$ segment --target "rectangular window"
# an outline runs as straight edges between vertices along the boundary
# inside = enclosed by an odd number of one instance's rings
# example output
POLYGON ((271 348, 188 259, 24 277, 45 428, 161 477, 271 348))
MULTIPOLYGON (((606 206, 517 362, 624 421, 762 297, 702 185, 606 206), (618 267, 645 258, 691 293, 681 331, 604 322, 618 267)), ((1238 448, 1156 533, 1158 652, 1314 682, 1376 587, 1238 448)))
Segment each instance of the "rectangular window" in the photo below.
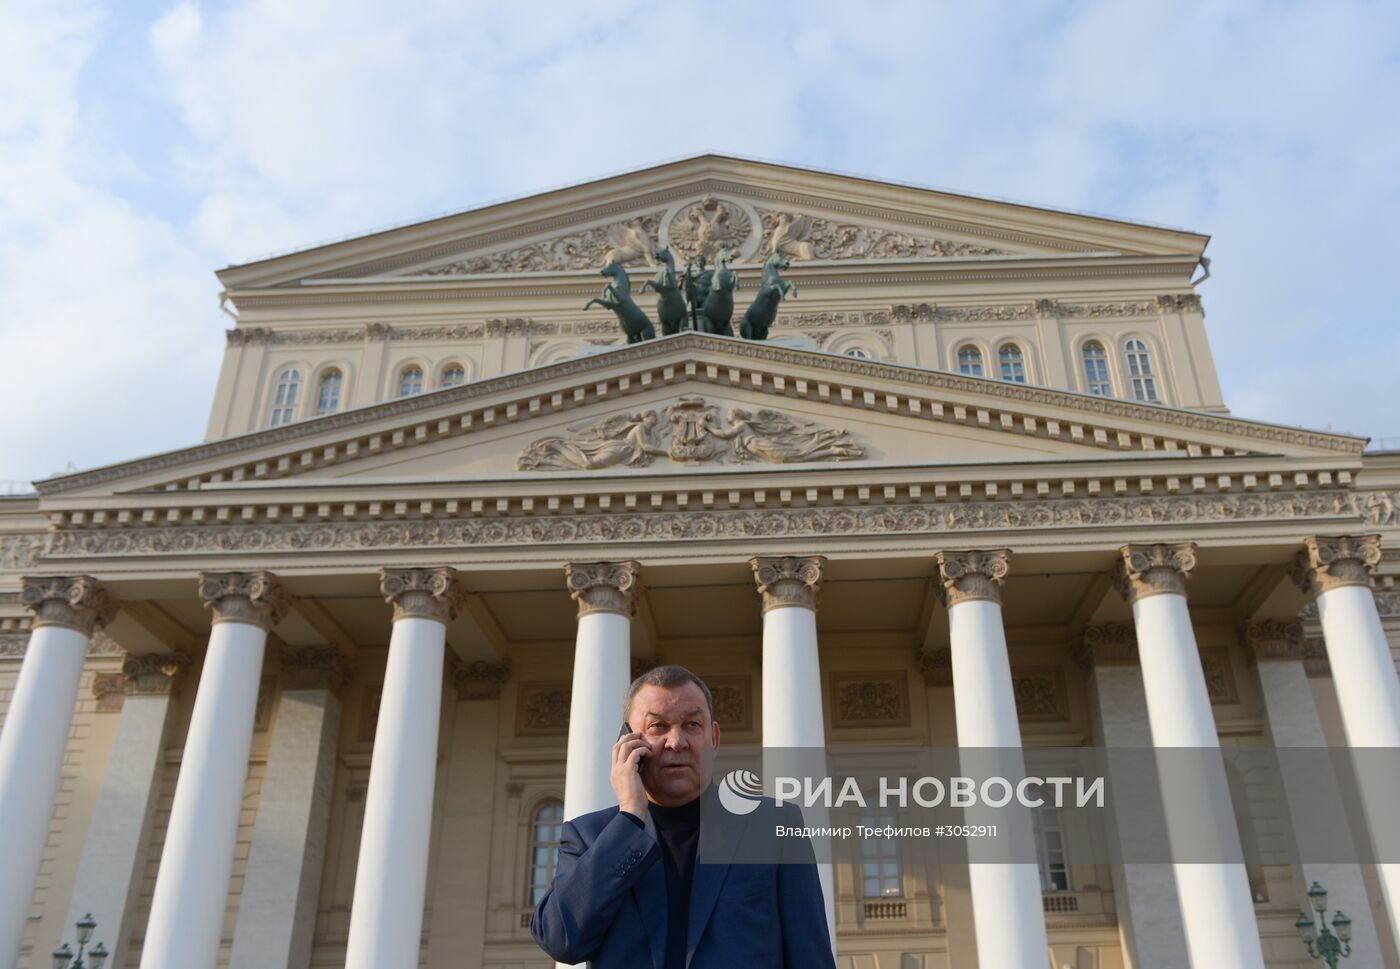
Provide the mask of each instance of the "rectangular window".
POLYGON ((1062 820, 1060 810, 1052 806, 1043 806, 1032 810, 1033 827, 1042 892, 1069 891, 1070 885, 1064 847, 1062 820))
MULTIPOLYGON (((862 854, 863 898, 884 898, 899 897, 903 896, 901 867, 898 856, 898 839, 874 837, 862 839, 862 854)), ((862 816, 860 824, 876 828, 897 824, 897 817, 893 812, 885 811, 862 816)))

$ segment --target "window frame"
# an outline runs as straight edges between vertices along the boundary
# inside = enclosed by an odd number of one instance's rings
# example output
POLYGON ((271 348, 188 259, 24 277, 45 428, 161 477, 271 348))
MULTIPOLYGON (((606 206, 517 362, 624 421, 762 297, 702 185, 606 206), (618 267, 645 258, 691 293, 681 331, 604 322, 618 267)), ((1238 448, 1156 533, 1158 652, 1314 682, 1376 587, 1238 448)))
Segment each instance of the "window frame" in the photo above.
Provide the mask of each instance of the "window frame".
POLYGON ((953 372, 966 376, 985 378, 987 355, 983 348, 974 341, 962 341, 955 345, 953 353, 953 372), (976 365, 977 369, 976 374, 964 368, 963 354, 968 352, 975 353, 977 357, 976 365))
POLYGON ((1157 356, 1155 345, 1144 336, 1132 334, 1123 337, 1119 345, 1124 369, 1124 385, 1130 395, 1128 399, 1140 403, 1160 404, 1165 402, 1160 382, 1162 375, 1157 369, 1154 360, 1157 356), (1135 372, 1134 355, 1140 355, 1144 366, 1142 373, 1135 372))
POLYGON ((441 365, 438 370, 437 389, 446 389, 450 387, 465 385, 470 379, 470 370, 464 362, 453 358, 441 365), (461 379, 454 383, 447 383, 447 374, 454 369, 460 370, 462 374, 461 379))
POLYGON ((330 364, 322 368, 316 376, 314 402, 312 406, 312 416, 324 416, 339 412, 342 408, 345 398, 347 383, 346 368, 338 364, 330 364), (323 408, 322 403, 327 380, 332 376, 338 377, 335 389, 335 397, 333 405, 328 408, 323 408))
POLYGON ((996 349, 997 379, 1007 383, 1015 383, 1024 385, 1029 383, 1029 375, 1028 354, 1019 341, 1013 339, 1001 342, 996 349), (1018 379, 1006 375, 1007 361, 1003 360, 1003 355, 1009 351, 1013 352, 1018 359, 1013 362, 1012 366, 1019 366, 1020 374, 1018 379))
MULTIPOLYGON (((898 838, 882 839, 862 838, 859 873, 861 897, 868 900, 901 899, 905 897, 904 880, 904 868, 900 859, 898 838), (877 886, 873 895, 869 890, 872 878, 877 886), (873 859, 866 851, 872 848, 876 851, 873 859), (875 874, 869 873, 872 866, 876 868, 875 874), (885 870, 892 867, 892 873, 885 870)), ((899 826, 899 816, 897 810, 887 806, 881 808, 875 791, 866 792, 867 802, 873 806, 861 812, 860 823, 869 827, 899 826)))
POLYGON ((552 794, 535 800, 526 815, 527 833, 526 842, 524 892, 525 904, 532 908, 538 903, 539 896, 547 891, 558 868, 559 839, 562 835, 564 804, 562 799, 552 794), (554 841, 541 840, 539 834, 543 824, 553 828, 554 841), (539 849, 552 850, 544 866, 536 864, 536 854, 539 849), (557 807, 557 817, 541 820, 541 813, 552 807, 557 807), (536 882, 536 872, 544 870, 543 882, 536 882))
POLYGON ((1107 351, 1108 342, 1097 336, 1088 336, 1081 341, 1078 348, 1078 374, 1085 392, 1089 395, 1104 398, 1116 398, 1112 356, 1107 351), (1090 347, 1097 347, 1100 355, 1098 362, 1101 364, 1102 380, 1091 379, 1088 367, 1089 360, 1087 354, 1090 347), (1106 387, 1106 393, 1099 393, 1094 389, 1097 384, 1106 387))
POLYGON ((426 388, 426 375, 428 371, 422 363, 409 361, 403 364, 397 369, 393 399, 405 399, 409 397, 418 396, 424 393, 426 388), (409 394, 404 392, 407 377, 410 371, 417 371, 417 389, 409 394))
POLYGON ((1031 809, 1032 819, 1032 830, 1037 856, 1036 864, 1042 893, 1074 891, 1066 843, 1064 817, 1061 809, 1049 803, 1031 809), (1060 839, 1058 848, 1051 849, 1045 836, 1052 833, 1060 839), (1053 885, 1053 873, 1057 868, 1062 875, 1063 886, 1053 885), (1053 816, 1054 824, 1047 828, 1043 820, 1044 816, 1053 816), (1058 854, 1058 863, 1051 859, 1051 854, 1058 854))
POLYGON ((267 411, 267 427, 271 428, 285 426, 299 419, 302 402, 301 390, 305 382, 305 369, 300 363, 289 363, 276 367, 273 376, 267 411), (284 387, 290 387, 290 399, 284 399, 284 387))

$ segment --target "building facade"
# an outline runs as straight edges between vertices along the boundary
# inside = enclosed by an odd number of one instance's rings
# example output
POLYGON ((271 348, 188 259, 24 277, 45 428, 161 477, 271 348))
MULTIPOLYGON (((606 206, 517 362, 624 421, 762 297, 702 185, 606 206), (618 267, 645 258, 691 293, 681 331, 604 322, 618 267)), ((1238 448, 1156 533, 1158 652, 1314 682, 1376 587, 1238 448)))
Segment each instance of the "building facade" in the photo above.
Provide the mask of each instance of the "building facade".
MULTIPOLYGON (((684 664, 708 680, 726 743, 953 746, 1399 746, 1400 455, 1365 451, 1365 439, 1235 418, 1224 405, 1193 281, 1208 239, 1197 234, 716 156, 703 156, 222 270, 231 328, 204 444, 39 482, 37 495, 0 501, 0 811, 9 857, 0 878, 0 964, 38 967, 89 911, 116 967, 536 967, 550 964, 528 936, 529 911, 550 878, 562 819, 607 804, 607 758, 630 677, 659 662, 684 664), (781 252, 798 294, 783 301, 766 342, 689 331, 630 344, 608 310, 581 307, 605 285, 598 267, 617 260, 649 315, 662 247, 681 256, 735 254, 737 321, 754 296, 765 259, 781 252)), ((1248 865, 1143 866, 1085 863, 1094 833, 1038 812, 1034 871, 903 864, 879 853, 829 872, 828 895, 842 969, 1187 966, 1311 967, 1293 925, 1308 885, 1320 879, 1353 920, 1357 966, 1397 967, 1400 866, 1285 864, 1288 818, 1241 790, 1233 805, 1248 865)), ((1385 791, 1360 777, 1356 837, 1387 823, 1385 791)))

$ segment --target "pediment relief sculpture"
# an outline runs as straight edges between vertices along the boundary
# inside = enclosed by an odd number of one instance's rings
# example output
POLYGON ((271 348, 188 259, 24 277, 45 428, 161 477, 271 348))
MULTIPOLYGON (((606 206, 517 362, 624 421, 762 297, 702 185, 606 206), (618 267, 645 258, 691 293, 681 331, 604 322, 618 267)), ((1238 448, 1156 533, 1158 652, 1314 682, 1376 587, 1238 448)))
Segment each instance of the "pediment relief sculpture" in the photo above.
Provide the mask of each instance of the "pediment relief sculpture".
POLYGON ((711 260, 722 248, 738 253, 753 233, 753 220, 744 207, 735 202, 707 194, 697 202, 679 209, 668 224, 668 242, 688 257, 700 256, 711 260))
POLYGON ((480 255, 417 271, 412 274, 422 276, 518 272, 540 272, 590 269, 616 262, 621 265, 640 263, 655 265, 654 251, 663 213, 655 212, 646 215, 598 226, 552 239, 480 255))
POLYGON ((653 458, 664 457, 679 463, 744 463, 752 461, 777 464, 864 459, 866 449, 853 440, 849 432, 798 419, 774 410, 729 407, 721 419, 720 408, 697 396, 686 396, 664 409, 616 414, 597 422, 585 422, 569 427, 567 436, 549 436, 530 443, 516 460, 518 470, 593 470, 614 467, 640 467, 649 465, 653 458))
POLYGON ((896 259, 1006 255, 1012 253, 988 247, 916 236, 912 234, 874 227, 835 221, 811 215, 758 208, 763 231, 758 253, 763 256, 779 252, 797 260, 896 259))

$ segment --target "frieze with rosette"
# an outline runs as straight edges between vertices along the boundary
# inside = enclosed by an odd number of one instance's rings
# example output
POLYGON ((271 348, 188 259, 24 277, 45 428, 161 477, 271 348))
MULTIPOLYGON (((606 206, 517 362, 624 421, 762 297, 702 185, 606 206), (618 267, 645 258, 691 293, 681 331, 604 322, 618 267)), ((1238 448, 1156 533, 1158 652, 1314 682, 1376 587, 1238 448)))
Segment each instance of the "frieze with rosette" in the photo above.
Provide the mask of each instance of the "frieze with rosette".
POLYGON ((206 555, 293 554, 328 550, 458 548, 563 544, 666 543, 717 538, 768 539, 854 535, 908 535, 947 532, 977 533, 1028 530, 1140 527, 1338 519, 1354 516, 1346 493, 1297 492, 1159 497, 984 501, 779 509, 695 509, 684 511, 588 513, 563 516, 490 517, 463 519, 384 520, 244 525, 161 526, 138 529, 69 528, 52 534, 46 560, 206 555))

